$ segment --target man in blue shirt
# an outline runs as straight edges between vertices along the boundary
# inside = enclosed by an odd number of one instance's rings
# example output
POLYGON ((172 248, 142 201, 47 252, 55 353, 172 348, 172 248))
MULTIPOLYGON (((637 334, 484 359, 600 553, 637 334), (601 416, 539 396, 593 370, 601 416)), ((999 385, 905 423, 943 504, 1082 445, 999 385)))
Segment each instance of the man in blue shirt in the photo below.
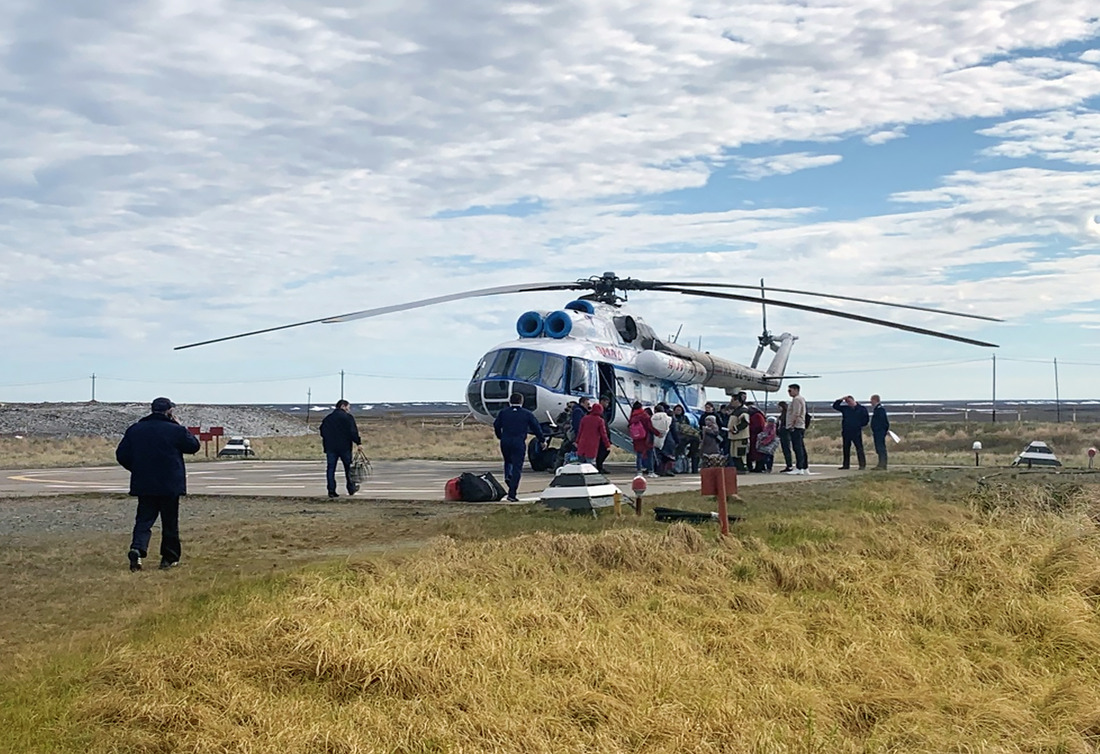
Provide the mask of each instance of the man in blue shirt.
POLYGON ((533 434, 539 439, 540 449, 545 441, 543 430, 534 414, 522 406, 523 398, 520 393, 513 393, 509 400, 510 405, 498 414, 494 422, 494 432, 499 441, 504 464, 504 475, 507 486, 507 501, 518 502, 517 493, 526 453, 527 434, 533 434))

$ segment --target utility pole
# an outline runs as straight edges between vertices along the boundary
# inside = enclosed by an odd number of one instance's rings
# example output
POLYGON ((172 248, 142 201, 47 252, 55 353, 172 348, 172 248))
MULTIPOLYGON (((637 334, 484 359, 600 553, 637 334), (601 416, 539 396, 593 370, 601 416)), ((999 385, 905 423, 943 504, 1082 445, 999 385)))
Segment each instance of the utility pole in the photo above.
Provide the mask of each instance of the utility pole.
POLYGON ((1060 395, 1059 386, 1058 369, 1057 358, 1054 358, 1053 362, 1054 366, 1054 370, 1056 394, 1056 420, 1058 424, 1061 421, 1060 414, 1060 395))
POLYGON ((992 423, 996 423, 996 355, 993 353, 992 360, 992 423))
POLYGON ((344 377, 345 373, 343 369, 340 372, 340 399, 343 400, 344 398, 344 377))
POLYGON ((95 387, 96 377, 95 373, 92 373, 91 378, 91 402, 96 402, 95 391, 95 387))
POLYGON ((309 429, 310 418, 311 402, 311 388, 307 388, 307 405, 306 422, 306 426, 307 432, 309 429))

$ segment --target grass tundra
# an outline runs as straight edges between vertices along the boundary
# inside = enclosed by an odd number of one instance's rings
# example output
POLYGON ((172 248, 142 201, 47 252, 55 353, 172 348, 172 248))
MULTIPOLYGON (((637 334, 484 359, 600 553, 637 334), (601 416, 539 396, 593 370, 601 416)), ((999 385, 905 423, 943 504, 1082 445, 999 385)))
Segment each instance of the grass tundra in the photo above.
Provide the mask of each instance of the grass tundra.
MULTIPOLYGON (((185 569, 130 575, 120 563, 118 536, 51 530, 36 535, 4 532, 0 671, 0 750, 18 752, 826 752, 1095 752, 1100 750, 1100 489, 1087 470, 1061 474, 928 468, 813 483, 746 487, 734 511, 745 518, 722 540, 713 526, 659 525, 651 517, 571 516, 529 507, 309 503, 261 498, 236 500, 220 517, 199 515, 212 500, 190 500, 192 554, 185 569)), ((56 511, 130 505, 124 496, 41 500, 56 511)), ((708 504, 691 492, 649 499, 649 504, 697 508, 708 504)))

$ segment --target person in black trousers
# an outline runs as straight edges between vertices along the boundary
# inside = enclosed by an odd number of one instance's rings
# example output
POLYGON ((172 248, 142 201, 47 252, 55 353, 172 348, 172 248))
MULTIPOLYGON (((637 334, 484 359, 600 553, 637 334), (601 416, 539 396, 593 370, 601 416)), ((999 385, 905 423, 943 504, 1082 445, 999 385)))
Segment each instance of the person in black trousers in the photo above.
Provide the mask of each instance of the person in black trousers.
MULTIPOLYGON (((604 395, 599 398, 599 403, 603 408, 602 418, 609 433, 611 428, 611 412, 612 396, 604 395)), ((604 465, 610 453, 610 447, 605 447, 601 445, 598 451, 595 461, 595 466, 600 473, 606 474, 607 472, 604 465)))
POLYGON ((128 428, 116 450, 116 461, 131 473, 129 495, 139 497, 128 557, 131 571, 140 571, 150 542, 152 527, 159 515, 162 527, 160 568, 167 569, 178 565, 181 557, 181 544, 179 534, 179 497, 186 495, 186 473, 183 455, 196 453, 200 446, 199 440, 175 420, 173 414, 175 403, 161 396, 152 402, 150 414, 128 428))
POLYGON ((777 434, 779 438, 782 452, 784 458, 785 466, 779 473, 789 473, 793 470, 792 461, 791 432, 786 423, 786 416, 789 404, 785 401, 779 401, 777 405, 780 411, 777 421, 777 434))
POLYGON ((887 451, 886 438, 889 431, 890 425, 886 410, 882 404, 879 395, 875 394, 870 397, 870 401, 873 411, 870 421, 870 426, 872 433, 875 449, 878 459, 876 470, 887 470, 887 451))
POLYGON ((843 447, 843 462, 840 470, 846 470, 850 468, 851 447, 855 447, 859 469, 863 470, 866 466, 866 461, 862 437, 862 429, 869 423, 869 416, 866 408, 850 395, 836 400, 833 405, 833 409, 842 413, 842 420, 841 424, 843 447))
POLYGON ((535 415, 529 410, 523 407, 523 396, 519 393, 513 393, 509 400, 510 405, 499 412, 494 421, 494 432, 499 441, 504 467, 504 474, 507 486, 507 501, 517 502, 518 487, 523 468, 528 434, 533 434, 538 438, 540 449, 545 441, 545 435, 535 415))
POLYGON ((335 473, 337 460, 343 464, 348 495, 354 495, 359 489, 351 474, 352 458, 352 445, 362 448, 362 441, 348 401, 340 399, 331 413, 325 417, 320 426, 320 432, 326 457, 326 478, 328 497, 333 498, 338 497, 335 473))

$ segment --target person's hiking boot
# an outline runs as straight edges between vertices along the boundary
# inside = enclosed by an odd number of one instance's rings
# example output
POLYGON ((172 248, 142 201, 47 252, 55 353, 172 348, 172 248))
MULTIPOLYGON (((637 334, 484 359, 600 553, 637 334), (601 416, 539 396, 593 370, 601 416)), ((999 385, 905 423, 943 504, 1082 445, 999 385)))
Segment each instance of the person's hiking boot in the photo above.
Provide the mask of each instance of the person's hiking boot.
POLYGON ((338 493, 334 491, 329 491, 328 493, 328 497, 331 498, 335 498, 339 497, 338 493))
POLYGON ((130 571, 134 572, 142 570, 142 559, 139 551, 135 548, 131 548, 128 553, 129 567, 130 571))
POLYGON ((180 566, 180 561, 171 561, 162 559, 159 565, 159 570, 166 570, 180 566))
POLYGON ((354 495, 358 492, 360 488, 358 484, 352 484, 348 489, 348 496, 354 495))
POLYGON ((518 498, 517 498, 513 496, 507 496, 509 497, 505 497, 506 501, 513 503, 517 503, 519 502, 518 498))

